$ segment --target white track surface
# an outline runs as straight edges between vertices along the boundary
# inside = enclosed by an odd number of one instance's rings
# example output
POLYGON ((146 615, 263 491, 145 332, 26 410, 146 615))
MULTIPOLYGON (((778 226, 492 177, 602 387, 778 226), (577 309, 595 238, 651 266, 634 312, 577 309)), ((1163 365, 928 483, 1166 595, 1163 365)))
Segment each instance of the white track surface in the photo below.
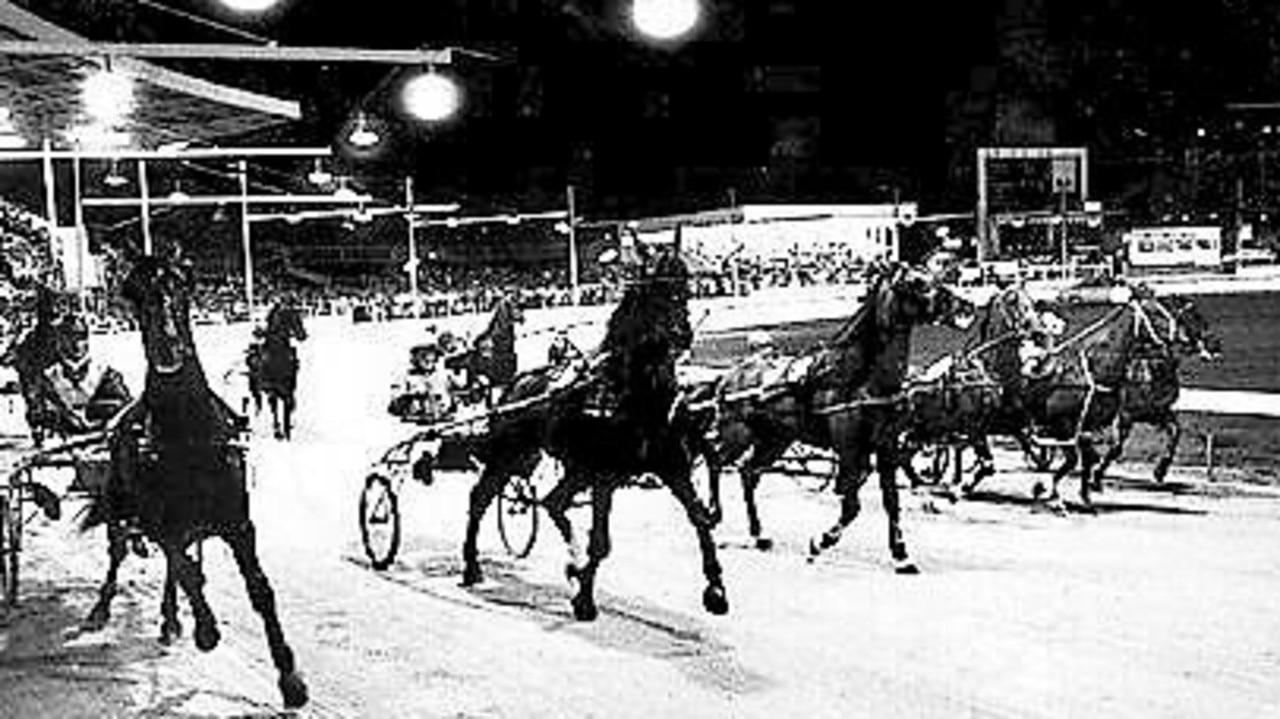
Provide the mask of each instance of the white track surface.
MULTIPOLYGON (((770 554, 747 549, 735 474, 726 478, 728 518, 719 532, 731 614, 712 618, 699 606, 702 584, 693 536, 674 502, 663 491, 621 491, 614 506, 614 551, 600 575, 601 619, 589 625, 572 620, 562 573, 563 545, 545 523, 529 560, 505 559, 489 516, 480 540, 490 581, 474 591, 458 588, 459 555, 469 476, 447 473, 431 488, 404 486, 405 539, 398 563, 383 574, 367 569, 358 540, 355 505, 369 460, 408 431, 385 417, 386 388, 422 327, 316 324, 303 346, 298 433, 290 445, 271 440, 266 417, 258 417, 252 449, 254 511, 264 566, 275 588, 285 629, 314 699, 298 716, 335 717, 1280 717, 1280 541, 1280 493, 1224 471, 1217 481, 1176 469, 1168 488, 1127 480, 1100 496, 1100 516, 1056 516, 1026 503, 1032 477, 1008 454, 986 500, 955 505, 906 494, 904 526, 922 576, 896 577, 887 562, 884 522, 874 484, 863 489, 864 513, 837 548, 813 565, 805 562, 803 547, 837 514, 834 499, 781 476, 767 477, 760 492, 766 526, 779 543, 770 554)), ((161 561, 129 559, 109 628, 89 635, 78 631, 106 562, 102 534, 77 535, 70 518, 52 523, 36 518, 27 530, 21 607, 0 617, 0 717, 273 716, 280 705, 260 628, 225 552, 212 543, 207 551, 208 592, 225 638, 215 651, 201 655, 187 638, 168 650, 157 644, 161 561)), ((240 328, 202 330, 201 354, 215 385, 247 339, 240 328)), ((137 379, 141 367, 136 338, 125 335, 101 344, 137 379)))

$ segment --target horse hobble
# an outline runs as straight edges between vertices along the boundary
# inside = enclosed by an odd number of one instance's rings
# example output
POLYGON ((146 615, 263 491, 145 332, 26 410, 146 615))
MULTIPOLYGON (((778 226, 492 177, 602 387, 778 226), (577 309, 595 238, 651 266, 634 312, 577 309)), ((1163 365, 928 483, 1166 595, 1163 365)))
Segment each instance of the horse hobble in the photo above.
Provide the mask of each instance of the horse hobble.
MULTIPOLYGON (((142 257, 123 282, 122 293, 131 304, 140 328, 147 365, 144 393, 120 418, 112 433, 112 472, 106 491, 92 500, 83 526, 132 520, 161 548, 168 564, 162 609, 162 640, 171 641, 181 631, 177 618, 176 587, 181 587, 189 601, 196 625, 194 635, 196 647, 207 652, 220 642, 220 632, 203 590, 205 579, 200 566, 187 554, 190 545, 215 535, 229 544, 254 609, 261 617, 285 706, 298 707, 307 702, 307 687, 296 671, 293 652, 287 644, 277 614, 275 596, 257 556, 255 527, 250 517, 243 453, 234 443, 245 423, 210 389, 192 339, 189 316, 191 278, 184 267, 153 257, 142 257)), ((91 628, 107 622, 117 569, 124 555, 113 544, 110 569, 88 623, 91 628)))

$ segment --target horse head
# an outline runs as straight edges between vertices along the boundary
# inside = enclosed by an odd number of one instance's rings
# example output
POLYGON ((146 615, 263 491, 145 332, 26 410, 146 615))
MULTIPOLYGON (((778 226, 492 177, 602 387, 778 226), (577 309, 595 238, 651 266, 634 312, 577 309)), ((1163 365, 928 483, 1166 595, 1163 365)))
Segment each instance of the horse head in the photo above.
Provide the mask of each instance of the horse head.
POLYGON ((138 259, 122 283, 121 294, 131 304, 141 331, 144 351, 150 370, 162 375, 174 375, 197 360, 189 320, 190 298, 193 281, 186 265, 153 256, 145 256, 138 259))
POLYGON ((1185 354, 1195 354, 1208 361, 1214 361, 1222 356, 1222 342, 1220 337, 1215 333, 1195 302, 1188 297, 1180 296, 1170 296, 1158 301, 1169 315, 1171 324, 1172 344, 1185 354))
POLYGON ((890 333, 920 324, 949 324, 961 329, 967 327, 975 315, 975 305, 943 283, 940 276, 910 265, 897 263, 875 270, 868 294, 875 312, 875 321, 881 332, 890 333))
POLYGON ((985 313, 979 329, 979 339, 984 342, 1001 341, 1005 338, 1012 340, 1029 340, 1040 345, 1047 345, 1055 332, 1048 324, 1024 286, 1012 284, 993 296, 987 304, 985 313))

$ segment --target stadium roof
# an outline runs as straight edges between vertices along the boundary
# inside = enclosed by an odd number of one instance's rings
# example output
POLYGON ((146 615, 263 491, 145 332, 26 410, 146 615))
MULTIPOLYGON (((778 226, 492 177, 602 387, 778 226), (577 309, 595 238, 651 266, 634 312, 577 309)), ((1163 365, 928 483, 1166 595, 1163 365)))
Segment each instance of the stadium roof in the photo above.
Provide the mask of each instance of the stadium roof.
MULTIPOLYGON (((19 136, 27 147, 39 147, 47 139, 55 149, 106 149, 94 144, 95 140, 111 142, 111 149, 152 149, 178 142, 205 144, 302 118, 299 103, 218 84, 129 57, 97 57, 81 54, 0 54, 0 139, 9 147, 19 147, 19 136), (107 68, 133 79, 133 108, 110 124, 110 135, 83 135, 93 119, 83 93, 85 78, 107 68)), ((6 0, 0 0, 0 40, 40 41, 91 46, 87 39, 34 15, 6 0)))

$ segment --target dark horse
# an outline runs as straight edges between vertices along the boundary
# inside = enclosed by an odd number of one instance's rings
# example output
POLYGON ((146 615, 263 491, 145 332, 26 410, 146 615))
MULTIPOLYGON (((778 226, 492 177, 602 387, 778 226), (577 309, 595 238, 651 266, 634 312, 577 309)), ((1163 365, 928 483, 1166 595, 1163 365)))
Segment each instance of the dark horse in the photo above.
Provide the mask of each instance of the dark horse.
MULTIPOLYGON (((875 453, 888 529, 889 548, 899 573, 915 573, 901 532, 896 481, 904 381, 908 365, 911 331, 915 325, 945 321, 960 324, 972 315, 974 305, 940 284, 938 278, 904 264, 874 268, 864 302, 834 338, 806 356, 774 358, 778 371, 762 371, 757 363, 736 367, 722 378, 717 389, 718 416, 715 441, 717 462, 733 462, 751 450, 740 471, 750 531, 758 548, 767 549, 772 543, 763 537, 754 493, 762 475, 795 442, 834 450, 838 458, 836 490, 843 498, 838 522, 809 545, 811 558, 834 545, 861 509, 857 493, 870 471, 870 454, 875 453)), ((714 514, 720 504, 713 472, 712 501, 714 514)))
POLYGON ((524 318, 522 310, 510 298, 503 296, 495 302, 490 320, 484 331, 477 335, 470 348, 446 359, 446 364, 451 370, 466 369, 469 383, 480 393, 487 404, 511 383, 517 374, 516 329, 524 318))
MULTIPOLYGON (((142 257, 122 284, 121 293, 131 304, 140 328, 147 369, 144 390, 139 400, 121 415, 112 430, 112 472, 106 490, 92 499, 83 526, 130 521, 162 549, 167 565, 160 638, 167 643, 182 632, 177 617, 175 583, 187 594, 196 624, 194 640, 200 651, 212 650, 221 640, 217 622, 205 598, 203 570, 186 552, 191 544, 215 535, 228 543, 244 581, 251 604, 261 616, 285 706, 294 708, 307 702, 307 688, 295 670, 293 651, 286 643, 277 614, 274 594, 257 558, 255 528, 250 516, 243 453, 234 443, 245 424, 209 387, 192 338, 189 316, 191 277, 184 267, 153 257, 142 257)), ((107 621, 118 568, 127 551, 122 541, 111 540, 110 565, 97 602, 85 623, 88 629, 100 628, 107 621)))
MULTIPOLYGON (((1027 368, 1015 347, 1004 345, 993 348, 986 368, 1007 392, 1022 415, 1037 444, 1060 447, 1066 457, 1054 474, 1047 501, 1056 511, 1064 510, 1057 486, 1077 465, 1081 468, 1080 499, 1086 510, 1092 510, 1090 492, 1096 483, 1100 456, 1095 444, 1120 416, 1127 388, 1135 386, 1135 369, 1165 360, 1170 354, 1169 327, 1161 318, 1167 311, 1149 290, 1121 285, 1114 289, 1112 303, 1091 323, 1050 350, 1049 354, 1027 368)), ((1037 482, 1035 494, 1040 495, 1044 488, 1037 482)))
POLYGON ((258 373, 257 384, 267 399, 272 415, 274 437, 278 439, 291 439, 293 426, 293 416, 296 405, 296 390, 299 362, 293 340, 307 340, 307 335, 300 312, 288 301, 274 305, 267 316, 265 330, 256 362, 258 373))
MULTIPOLYGON (((1011 436, 1018 440, 1029 457, 1040 457, 1028 436, 1029 421, 1021 403, 1027 379, 1022 373, 1001 383, 990 366, 998 355, 1012 362, 1034 363, 1037 355, 1046 353, 1052 342, 1052 333, 1024 286, 1015 285, 1002 289, 986 303, 963 351, 944 359, 941 371, 931 371, 924 377, 912 382, 908 395, 910 408, 904 440, 907 452, 916 453, 926 446, 934 447, 934 480, 942 480, 946 455, 935 454, 953 449, 957 454, 967 448, 974 451, 978 461, 972 478, 967 484, 962 476, 960 462, 956 460, 954 479, 945 488, 954 500, 956 487, 966 493, 972 492, 980 481, 995 473, 993 456, 987 438, 992 435, 1011 436)), ((903 465, 914 486, 923 483, 919 474, 909 461, 903 465)))
POLYGON ((483 579, 476 546, 480 522, 492 501, 513 476, 530 476, 545 451, 563 464, 563 477, 541 503, 569 546, 573 560, 566 573, 578 586, 571 605, 578 620, 592 620, 599 614, 593 594, 596 571, 610 551, 609 521, 614 491, 630 479, 648 473, 660 478, 682 505, 697 534, 707 586, 702 596, 705 609, 719 615, 729 610, 711 530, 712 522, 698 499, 691 479, 692 459, 684 415, 676 401, 679 390, 675 374, 676 358, 692 344, 692 332, 688 315, 687 269, 675 253, 663 253, 630 285, 609 320, 602 345, 572 381, 556 380, 561 368, 547 367, 520 374, 503 394, 489 421, 489 431, 478 438, 473 449, 485 467, 471 492, 468 524, 463 550, 463 585, 474 585, 483 579), (592 520, 586 563, 579 565, 577 547, 567 512, 575 496, 590 489, 592 520))
POLYGON ((1174 408, 1180 393, 1179 370, 1182 356, 1195 355, 1206 360, 1216 360, 1222 353, 1221 340, 1210 328, 1207 320, 1191 298, 1180 296, 1158 296, 1143 287, 1134 290, 1144 299, 1154 336, 1164 343, 1132 364, 1126 382, 1121 389, 1122 398, 1116 422, 1117 435, 1096 471, 1099 482, 1110 466, 1121 454, 1128 436, 1136 423, 1148 424, 1162 431, 1166 438, 1165 447, 1154 469, 1154 480, 1163 482, 1175 457, 1181 433, 1181 428, 1174 408))

